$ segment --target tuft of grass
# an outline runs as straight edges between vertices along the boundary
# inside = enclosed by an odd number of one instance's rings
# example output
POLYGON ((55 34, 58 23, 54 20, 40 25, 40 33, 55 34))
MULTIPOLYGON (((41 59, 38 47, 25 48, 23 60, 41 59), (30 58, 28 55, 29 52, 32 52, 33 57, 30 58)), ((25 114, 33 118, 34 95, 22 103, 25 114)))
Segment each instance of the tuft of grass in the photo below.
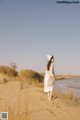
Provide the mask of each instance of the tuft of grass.
POLYGON ((71 99, 75 98, 74 97, 74 91, 72 90, 66 90, 65 93, 65 95, 69 97, 71 99))
POLYGON ((3 78, 0 82, 2 84, 7 84, 8 81, 10 81, 6 78, 3 78))
MULTIPOLYGON (((29 105, 28 107, 29 103, 28 98, 26 98, 25 93, 24 95, 24 91, 21 96, 21 93, 17 96, 16 100, 14 105, 10 106, 11 105, 6 104, 6 109, 7 107, 6 111, 8 112, 8 120, 30 120, 29 109, 28 111, 29 105), (24 103, 22 104, 23 101, 22 100, 24 100, 24 103), (22 97, 24 98, 22 99, 21 97, 22 97), (24 96, 22 96, 22 95, 23 95, 24 96)), ((22 90, 21 91, 22 93, 22 90)))
POLYGON ((74 91, 72 90, 66 90, 65 93, 60 92, 60 90, 54 90, 54 96, 64 99, 71 101, 74 101, 72 102, 80 104, 80 96, 74 95, 74 91))
POLYGON ((73 90, 66 90, 65 95, 69 98, 77 103, 80 103, 80 96, 76 95, 75 95, 73 90))

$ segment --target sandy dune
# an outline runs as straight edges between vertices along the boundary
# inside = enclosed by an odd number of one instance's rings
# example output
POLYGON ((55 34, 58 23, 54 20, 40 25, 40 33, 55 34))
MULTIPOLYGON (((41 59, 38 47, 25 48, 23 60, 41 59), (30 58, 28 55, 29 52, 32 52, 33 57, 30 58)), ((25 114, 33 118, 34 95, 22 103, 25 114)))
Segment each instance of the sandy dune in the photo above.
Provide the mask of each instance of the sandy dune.
POLYGON ((29 107, 31 117, 32 119, 30 120, 80 120, 80 106, 70 102, 67 100, 60 98, 56 98, 51 101, 48 101, 47 99, 47 95, 43 93, 43 89, 42 88, 30 87, 28 88, 29 98, 29 103, 30 109, 29 107))
POLYGON ((15 82, 9 82, 6 84, 0 84, 0 111, 8 111, 9 113, 9 120, 80 120, 80 105, 75 104, 72 102, 66 99, 60 98, 56 98, 51 101, 48 101, 47 99, 47 95, 43 92, 43 88, 36 87, 29 85, 28 85, 23 89, 21 89, 21 86, 19 81, 15 82))

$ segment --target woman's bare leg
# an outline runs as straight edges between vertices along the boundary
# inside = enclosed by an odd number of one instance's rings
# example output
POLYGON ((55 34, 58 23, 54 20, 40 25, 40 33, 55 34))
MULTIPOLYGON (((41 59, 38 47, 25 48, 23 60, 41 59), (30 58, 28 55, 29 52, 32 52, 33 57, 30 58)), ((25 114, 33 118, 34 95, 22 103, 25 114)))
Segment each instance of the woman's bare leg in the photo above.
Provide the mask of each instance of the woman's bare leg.
POLYGON ((51 100, 53 93, 53 91, 50 91, 50 100, 51 100))
POLYGON ((51 92, 48 92, 48 100, 52 100, 51 99, 53 95, 53 91, 49 91, 51 92))
POLYGON ((50 92, 48 92, 48 100, 50 100, 50 92))

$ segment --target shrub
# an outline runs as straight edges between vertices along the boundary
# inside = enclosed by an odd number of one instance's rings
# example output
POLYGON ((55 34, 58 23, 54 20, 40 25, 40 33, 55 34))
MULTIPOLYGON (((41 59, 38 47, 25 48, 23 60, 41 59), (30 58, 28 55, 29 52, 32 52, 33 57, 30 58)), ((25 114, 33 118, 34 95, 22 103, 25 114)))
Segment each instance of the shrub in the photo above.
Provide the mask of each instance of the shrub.
POLYGON ((0 66, 0 73, 1 73, 5 75, 12 76, 17 76, 17 71, 13 70, 7 66, 0 66))
POLYGON ((43 76, 38 73, 38 72, 31 70, 23 70, 19 72, 18 71, 18 76, 23 77, 27 79, 34 79, 39 81, 40 82, 44 81, 43 80, 43 76))

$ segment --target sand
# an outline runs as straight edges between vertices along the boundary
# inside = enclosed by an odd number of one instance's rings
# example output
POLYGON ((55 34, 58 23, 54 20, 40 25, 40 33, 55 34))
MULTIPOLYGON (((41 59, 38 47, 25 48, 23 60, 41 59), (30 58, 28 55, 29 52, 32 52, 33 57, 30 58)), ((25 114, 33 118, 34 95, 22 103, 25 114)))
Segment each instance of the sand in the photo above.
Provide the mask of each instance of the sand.
POLYGON ((36 87, 31 85, 27 85, 25 88, 21 89, 21 85, 19 81, 12 81, 14 82, 9 82, 6 84, 0 84, 0 112, 4 111, 8 111, 9 113, 9 120, 80 120, 80 105, 68 100, 69 99, 65 99, 58 97, 57 97, 50 101, 47 98, 47 93, 46 95, 43 91, 43 88, 36 87))

